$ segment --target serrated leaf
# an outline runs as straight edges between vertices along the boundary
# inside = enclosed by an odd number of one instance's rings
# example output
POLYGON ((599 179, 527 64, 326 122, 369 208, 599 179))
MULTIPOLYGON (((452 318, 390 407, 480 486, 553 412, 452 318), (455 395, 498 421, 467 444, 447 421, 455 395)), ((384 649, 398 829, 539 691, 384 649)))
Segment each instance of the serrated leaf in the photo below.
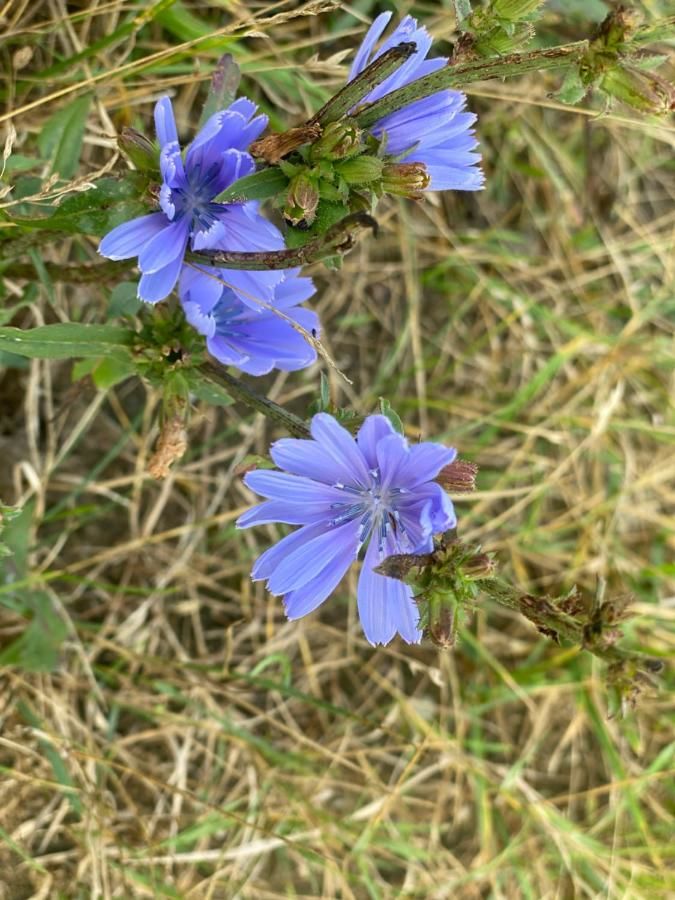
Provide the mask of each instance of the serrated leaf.
POLYGON ((587 93, 588 88, 583 82, 576 68, 572 68, 567 73, 559 90, 552 96, 562 103, 573 105, 581 101, 587 93))
POLYGON ((671 16, 667 16, 644 25, 638 29, 632 39, 633 45, 641 45, 665 41, 672 41, 675 37, 675 17, 671 16))
POLYGON ((652 71, 657 69, 669 60, 669 56, 664 54, 647 54, 649 55, 631 57, 630 61, 632 66, 637 69, 643 71, 652 71))
POLYGON ((271 167, 241 178, 216 198, 216 202, 227 202, 245 200, 262 200, 278 196, 286 191, 288 187, 288 179, 279 168, 271 167))
POLYGON ((119 359, 129 359, 129 349, 135 339, 135 332, 129 329, 108 325, 85 325, 74 323, 51 324, 26 330, 13 327, 0 327, 0 349, 25 357, 37 359, 59 359, 115 356, 119 359))

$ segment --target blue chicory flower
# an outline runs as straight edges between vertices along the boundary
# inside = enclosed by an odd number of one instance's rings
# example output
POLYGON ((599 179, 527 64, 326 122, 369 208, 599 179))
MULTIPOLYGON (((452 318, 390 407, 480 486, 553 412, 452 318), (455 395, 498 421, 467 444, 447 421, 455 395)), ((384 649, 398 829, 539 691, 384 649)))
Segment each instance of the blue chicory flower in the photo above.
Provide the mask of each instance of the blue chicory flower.
MULTIPOLYGON (((284 247, 281 232, 260 216, 256 203, 226 204, 214 202, 214 198, 238 179, 253 172, 256 166, 246 148, 266 128, 267 116, 255 116, 256 105, 246 98, 239 98, 226 109, 211 116, 182 156, 171 101, 163 96, 155 106, 155 125, 160 147, 160 168, 163 180, 159 197, 161 211, 134 219, 115 228, 102 239, 98 252, 111 259, 137 258, 142 274, 137 292, 141 299, 153 303, 163 300, 173 289, 181 271, 188 242, 193 250, 224 249, 235 251, 276 250, 284 247)), ((282 277, 275 272, 260 272, 255 280, 257 289, 273 297, 273 287, 282 277)), ((248 272, 238 275, 246 284, 248 272)))
POLYGON ((442 468, 454 460, 457 451, 432 442, 410 445, 382 414, 368 416, 355 438, 331 416, 322 412, 311 419, 311 439, 281 439, 271 446, 271 457, 281 470, 255 470, 244 476, 246 485, 267 499, 239 518, 238 527, 278 522, 302 526, 259 556, 252 571, 253 580, 265 580, 271 593, 283 596, 288 619, 297 619, 316 609, 333 591, 366 545, 357 593, 359 616, 368 642, 386 645, 398 632, 409 644, 420 641, 419 614, 410 587, 401 581, 378 574, 373 570, 385 557, 399 553, 423 553, 433 550, 433 535, 447 530, 457 524, 453 506, 445 491, 433 480, 442 468))
MULTIPOLYGON (((232 365, 251 375, 263 375, 276 368, 286 371, 294 371, 307 367, 316 360, 316 350, 290 322, 265 307, 254 306, 252 295, 248 296, 249 304, 244 304, 239 294, 231 287, 231 275, 240 275, 231 271, 185 267, 180 282, 180 298, 187 319, 196 330, 205 336, 209 352, 223 364, 232 365)), ((314 294, 315 289, 311 278, 299 277, 300 268, 286 271, 282 280, 276 284, 270 305, 301 326, 307 332, 318 335, 319 320, 315 311, 297 307, 314 294)))
MULTIPOLYGON (((429 190, 478 190, 483 187, 484 177, 478 165, 481 158, 475 151, 477 144, 472 127, 477 117, 465 111, 466 97, 463 93, 447 89, 415 102, 379 120, 370 130, 377 137, 386 136, 385 148, 388 155, 399 157, 400 162, 424 164, 430 177, 429 190)), ((405 16, 394 31, 374 53, 374 48, 391 18, 391 12, 384 12, 374 20, 353 62, 349 77, 351 81, 382 53, 403 42, 414 42, 418 49, 401 67, 370 92, 362 102, 372 102, 447 65, 448 58, 425 59, 432 45, 430 34, 413 17, 405 16)))

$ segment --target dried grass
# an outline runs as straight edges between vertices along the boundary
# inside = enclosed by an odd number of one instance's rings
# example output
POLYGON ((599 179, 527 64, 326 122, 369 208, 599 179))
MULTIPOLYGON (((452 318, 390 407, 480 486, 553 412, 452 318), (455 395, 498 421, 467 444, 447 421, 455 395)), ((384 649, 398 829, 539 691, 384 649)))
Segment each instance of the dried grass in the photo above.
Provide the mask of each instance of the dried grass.
MULTIPOLYGON (((191 419, 188 454, 161 484, 150 477, 158 397, 131 381, 103 395, 70 386, 68 365, 34 362, 28 370, 2 373, 0 494, 5 502, 34 503, 32 566, 69 629, 58 671, 48 676, 3 671, 0 750, 0 898, 24 898, 439 898, 654 898, 672 895, 672 703, 665 692, 644 700, 628 721, 609 720, 601 670, 587 657, 544 641, 525 623, 497 609, 479 607, 454 654, 395 644, 375 651, 365 643, 356 620, 353 576, 323 610, 298 623, 285 622, 280 603, 249 579, 251 560, 280 533, 274 526, 236 534, 232 522, 253 499, 234 472, 247 452, 265 453, 273 430, 240 408, 200 409, 191 419)), ((626 630, 629 643, 666 657, 673 651, 673 483, 672 354, 674 186, 669 158, 675 132, 668 123, 642 125, 618 110, 601 119, 546 101, 547 85, 538 80, 475 88, 471 103, 479 110, 489 189, 479 197, 452 196, 382 209, 380 238, 362 242, 338 277, 315 270, 327 350, 355 382, 351 387, 329 372, 335 401, 367 412, 385 394, 415 434, 446 439, 481 466, 478 492, 458 501, 462 534, 496 549, 508 572, 531 588, 587 587, 602 574, 613 591, 634 591, 637 617, 626 630)), ((96 85, 96 104, 86 138, 85 172, 105 164, 113 128, 150 112, 149 98, 174 90, 181 125, 194 126, 196 100, 218 48, 154 23, 82 61, 76 81, 70 68, 42 81, 39 70, 111 33, 133 8, 117 1, 83 7, 11 1, 3 10, 5 57, 31 46, 34 59, 11 81, 9 111, 24 146, 59 102, 96 85), (147 61, 129 60, 134 43, 147 61)), ((333 17, 309 15, 318 5, 239 3, 225 11, 195 3, 190 9, 213 24, 215 34, 259 31, 265 37, 241 44, 242 68, 261 77, 262 96, 297 120, 319 105, 301 65, 312 50, 329 63, 310 63, 321 84, 338 83, 339 56, 356 22, 328 2, 333 17)), ((24 324, 81 314, 96 321, 106 306, 104 289, 41 284, 24 324)), ((303 414, 316 392, 317 372, 269 378, 268 394, 303 414)), ((44 258, 64 262, 75 251, 71 242, 44 247, 44 258)), ((16 636, 21 623, 5 615, 2 644, 16 636)), ((432 23, 449 36, 437 4, 425 4, 432 23)))

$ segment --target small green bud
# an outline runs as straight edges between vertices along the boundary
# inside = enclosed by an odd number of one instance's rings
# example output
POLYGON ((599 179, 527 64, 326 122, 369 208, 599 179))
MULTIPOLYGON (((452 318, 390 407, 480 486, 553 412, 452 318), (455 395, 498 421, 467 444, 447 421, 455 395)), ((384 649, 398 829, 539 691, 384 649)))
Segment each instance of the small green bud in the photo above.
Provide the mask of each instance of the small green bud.
POLYGON ((312 144, 310 151, 310 160, 314 162, 320 159, 336 160, 348 158, 362 152, 362 131, 354 124, 343 121, 337 121, 327 124, 320 138, 312 144))
POLYGON ((511 22, 515 22, 526 17, 535 11, 542 5, 543 0, 493 0, 492 7, 492 11, 499 17, 511 22))
POLYGON ((657 114, 664 114, 675 109, 675 87, 659 76, 653 73, 640 71, 633 68, 622 68, 616 67, 609 70, 602 78, 599 85, 606 93, 627 105, 642 112, 657 114))
POLYGON ((124 127, 117 139, 117 143, 120 150, 134 165, 139 171, 147 173, 154 173, 159 171, 159 149, 155 143, 151 141, 140 132, 130 127, 124 127))
POLYGON ((283 211, 285 218, 293 225, 303 224, 307 226, 312 224, 316 216, 316 212, 319 201, 319 191, 315 183, 306 172, 302 172, 293 178, 290 183, 283 211))
POLYGON ((365 155, 343 161, 335 165, 335 171, 348 185, 361 185, 368 184, 381 178, 384 165, 383 161, 375 157, 365 155))
POLYGON ((383 189, 388 193, 412 199, 420 199, 424 190, 429 186, 431 178, 424 163, 412 163, 397 163, 385 165, 382 174, 383 189))

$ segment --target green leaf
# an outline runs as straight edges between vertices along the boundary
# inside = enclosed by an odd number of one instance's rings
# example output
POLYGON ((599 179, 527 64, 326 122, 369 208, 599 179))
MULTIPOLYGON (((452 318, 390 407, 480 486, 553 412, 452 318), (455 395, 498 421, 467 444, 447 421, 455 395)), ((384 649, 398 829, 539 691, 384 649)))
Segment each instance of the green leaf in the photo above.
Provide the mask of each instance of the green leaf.
POLYGON ((330 407, 330 387, 328 378, 323 371, 320 374, 320 390, 321 408, 327 411, 330 407))
POLYGON ((18 303, 8 307, 0 308, 0 326, 11 320, 18 311, 25 307, 30 305, 30 300, 25 298, 18 303))
POLYGON ((652 71, 657 69, 669 60, 669 56, 665 54, 651 54, 643 56, 633 56, 630 61, 633 67, 642 71, 652 71))
POLYGON ((108 325, 86 325, 74 323, 62 323, 23 330, 15 327, 0 327, 0 350, 35 359, 58 359, 114 356, 119 359, 128 359, 129 349, 135 339, 134 330, 108 325))
POLYGON ((187 372, 186 377, 190 392, 198 399, 210 405, 225 406, 229 406, 234 402, 226 390, 213 382, 206 382, 193 372, 187 372))
POLYGON ((89 358, 85 359, 81 359, 75 362, 72 367, 71 378, 74 383, 88 376, 92 373, 99 363, 99 360, 95 358, 89 358))
POLYGON ((44 672, 53 671, 58 664, 61 646, 67 634, 67 627, 61 618, 54 612, 49 598, 45 595, 35 595, 30 605, 35 607, 35 615, 21 635, 0 653, 0 665, 16 665, 27 671, 34 672, 44 672))
POLYGON ((245 473, 254 469, 272 469, 276 468, 275 464, 270 458, 261 456, 257 454, 247 454, 238 465, 236 469, 236 474, 243 476, 245 473))
POLYGON ((464 20, 470 16, 472 11, 470 0, 453 0, 457 21, 457 25, 461 27, 464 20))
POLYGON ((216 198, 216 202, 229 202, 235 200, 261 200, 278 196, 286 191, 288 184, 288 179, 279 168, 271 167, 241 178, 216 198))
POLYGON ((60 174, 63 179, 68 180, 75 176, 79 165, 85 129, 92 97, 91 95, 85 95, 73 102, 60 139, 57 146, 52 166, 53 171, 60 174))
MULTIPOLYGON (((78 794, 78 790, 69 772, 68 766, 61 754, 50 742, 43 737, 37 737, 38 745, 43 755, 50 765, 56 782, 61 785, 75 814, 80 817, 82 811, 82 802, 78 794)), ((19 698, 15 706, 18 713, 25 723, 45 734, 45 724, 25 700, 19 698)))
MULTIPOLYGON (((0 536, 5 532, 4 537, 9 537, 10 543, 8 544, 0 540, 0 558, 6 558, 13 555, 14 551, 12 536, 12 527, 11 523, 21 515, 22 509, 18 507, 6 506, 0 503, 0 536), (9 529, 9 535, 6 533, 9 529)), ((0 573, 4 575, 3 565, 0 561, 0 573)))
POLYGON ((325 233, 330 227, 338 222, 348 214, 349 210, 344 204, 321 200, 317 208, 316 217, 311 227, 305 230, 289 226, 286 236, 287 246, 292 249, 302 246, 311 240, 325 233))
POLYGON ((6 160, 4 174, 5 178, 16 173, 24 172, 44 166, 45 161, 33 156, 27 156, 20 154, 14 154, 6 160))
POLYGON ((646 24, 639 28, 633 37, 631 43, 635 45, 642 45, 665 41, 672 41, 675 37, 675 17, 668 16, 646 24))
POLYGON ((553 96, 561 102, 569 105, 573 105, 581 101, 587 93, 588 88, 582 81, 577 68, 572 68, 567 73, 560 88, 553 96))
POLYGON ((88 234, 100 237, 117 225, 148 212, 148 206, 139 200, 144 185, 136 173, 129 173, 124 179, 106 178, 99 180, 95 188, 69 196, 59 205, 50 217, 14 217, 9 220, 28 229, 45 230, 60 232, 67 234, 88 234))
POLYGON ((57 173, 65 180, 73 178, 77 170, 86 123, 92 98, 92 94, 86 94, 67 104, 63 109, 59 109, 42 127, 38 141, 38 146, 43 157, 52 159, 52 172, 57 173))
POLYGON ((136 369, 130 356, 123 358, 107 357, 100 361, 93 370, 92 375, 94 383, 99 390, 106 390, 114 386, 132 375, 136 374, 136 369))
POLYGON ((108 306, 107 315, 108 319, 126 315, 133 316, 142 308, 143 302, 137 296, 137 282, 121 282, 112 290, 108 306))
POLYGON ((607 15, 609 8, 608 4, 602 0, 550 0, 551 7, 568 19, 573 20, 578 18, 584 21, 590 21, 599 22, 607 15))
POLYGON ((239 67, 230 53, 226 53, 218 61, 212 77, 208 95, 199 122, 199 129, 215 113, 226 108, 235 100, 241 76, 239 67))
POLYGON ((381 397, 379 398, 380 404, 380 411, 390 422, 395 430, 400 434, 404 434, 404 429, 403 424, 399 416, 392 408, 389 401, 381 397))
POLYGON ((27 502, 22 509, 4 506, 0 507, 3 518, 2 538, 8 552, 3 553, 5 557, 12 556, 11 560, 4 559, 0 564, 0 582, 7 584, 18 579, 25 577, 27 570, 35 502, 34 499, 27 502))
POLYGON ((29 367, 29 362, 23 357, 18 356, 17 354, 5 352, 0 350, 0 368, 21 369, 25 369, 29 367))

